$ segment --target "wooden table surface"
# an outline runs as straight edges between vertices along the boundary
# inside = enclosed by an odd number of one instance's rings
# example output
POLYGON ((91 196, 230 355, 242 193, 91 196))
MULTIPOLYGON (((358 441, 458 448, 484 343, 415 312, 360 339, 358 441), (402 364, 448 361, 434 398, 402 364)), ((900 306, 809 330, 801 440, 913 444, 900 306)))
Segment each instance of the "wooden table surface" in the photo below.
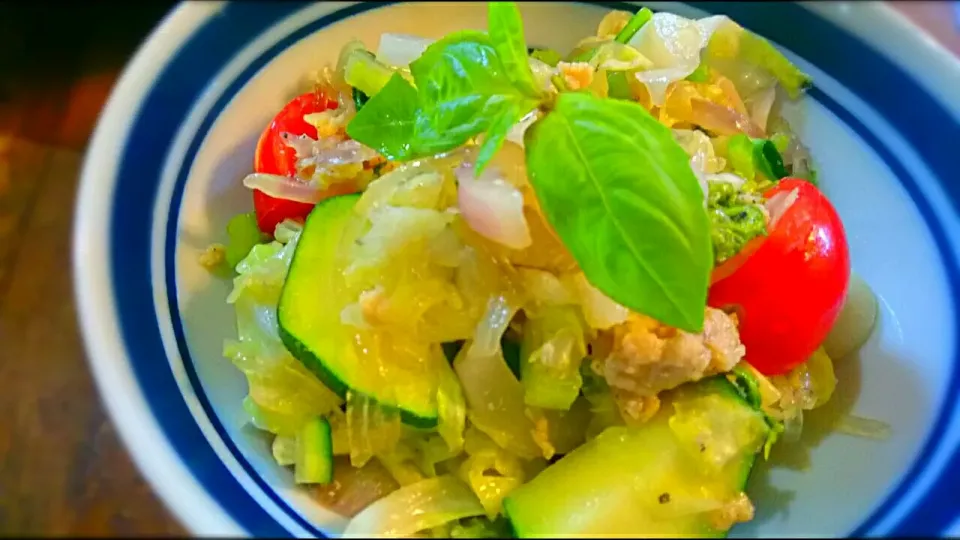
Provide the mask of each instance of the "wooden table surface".
MULTIPOLYGON (((100 108, 125 61, 169 7, 169 2, 60 4, 54 9, 28 2, 0 3, 0 382, 0 531, 0 535, 70 535, 74 536, 185 535, 184 529, 172 518, 131 463, 101 405, 86 366, 76 321, 70 269, 72 208, 82 153, 100 108)), ((934 33, 949 48, 960 55, 960 37, 953 26, 952 5, 938 2, 899 2, 897 7, 934 33)))

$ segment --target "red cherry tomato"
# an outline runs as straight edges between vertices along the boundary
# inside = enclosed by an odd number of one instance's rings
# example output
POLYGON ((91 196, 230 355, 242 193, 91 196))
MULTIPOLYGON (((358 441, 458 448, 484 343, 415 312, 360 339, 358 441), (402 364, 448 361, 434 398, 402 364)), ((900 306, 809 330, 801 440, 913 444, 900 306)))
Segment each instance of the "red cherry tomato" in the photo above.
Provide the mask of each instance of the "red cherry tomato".
POLYGON ((757 236, 745 244, 741 250, 715 268, 711 275, 711 285, 730 276, 746 262, 749 258, 762 244, 765 240, 767 236, 757 236))
POLYGON ((806 181, 788 178, 781 181, 764 195, 767 199, 796 190, 797 198, 775 222, 766 238, 755 247, 755 251, 730 274, 713 284, 709 293, 708 305, 718 308, 734 308, 738 314, 741 339, 746 349, 746 360, 763 374, 772 375, 785 373, 807 360, 825 338, 838 316, 846 295, 850 272, 849 252, 842 223, 833 206, 818 189, 806 181))
MULTIPOLYGON (((280 133, 288 132, 295 136, 304 135, 317 138, 317 129, 303 120, 304 115, 323 111, 337 107, 336 102, 317 92, 309 92, 295 98, 280 111, 266 128, 259 139, 254 158, 254 170, 259 173, 289 176, 296 176, 296 156, 294 150, 285 144, 280 133)), ((305 219, 314 206, 313 204, 274 198, 258 190, 254 190, 253 199, 258 226, 264 233, 272 235, 277 224, 287 218, 301 220, 305 219)))

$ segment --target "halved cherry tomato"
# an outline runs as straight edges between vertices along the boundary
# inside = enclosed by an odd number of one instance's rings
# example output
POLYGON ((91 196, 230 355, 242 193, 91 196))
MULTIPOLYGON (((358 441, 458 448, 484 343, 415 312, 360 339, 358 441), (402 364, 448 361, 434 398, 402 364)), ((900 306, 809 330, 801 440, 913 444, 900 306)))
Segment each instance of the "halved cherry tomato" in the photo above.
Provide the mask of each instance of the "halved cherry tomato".
POLYGON ((842 223, 834 208, 821 191, 806 181, 786 178, 763 195, 769 200, 779 194, 787 195, 796 189, 796 200, 776 219, 767 236, 738 268, 712 285, 707 304, 722 309, 734 308, 738 315, 741 339, 746 349, 745 360, 767 376, 785 373, 807 360, 825 338, 838 316, 846 295, 850 272, 849 251, 842 223))
MULTIPOLYGON (((335 108, 337 103, 318 92, 309 92, 294 98, 277 114, 263 132, 258 142, 254 159, 254 170, 259 173, 289 176, 296 176, 296 156, 293 149, 284 143, 280 133, 287 132, 295 136, 304 135, 317 138, 317 129, 303 120, 304 115, 335 108)), ((253 199, 258 226, 264 233, 272 235, 277 224, 287 218, 304 220, 314 206, 313 204, 274 198, 258 190, 254 190, 253 199)))

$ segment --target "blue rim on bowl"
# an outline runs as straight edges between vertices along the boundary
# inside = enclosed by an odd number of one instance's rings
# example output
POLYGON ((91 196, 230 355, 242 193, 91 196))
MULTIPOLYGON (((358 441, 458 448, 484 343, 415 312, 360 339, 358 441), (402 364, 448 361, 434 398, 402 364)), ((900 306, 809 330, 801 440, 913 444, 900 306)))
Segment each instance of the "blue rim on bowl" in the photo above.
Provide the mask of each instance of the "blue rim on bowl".
MULTIPOLYGON (((105 402, 137 464, 175 513, 197 534, 248 534, 260 536, 323 535, 263 481, 220 425, 201 386, 187 348, 178 309, 174 265, 177 219, 182 195, 192 161, 218 114, 262 66, 297 41, 351 15, 383 7, 384 3, 340 4, 281 36, 274 35, 254 58, 237 59, 237 52, 304 8, 298 3, 185 4, 168 16, 130 63, 103 113, 84 166, 76 219, 74 253, 75 283, 90 364, 105 402), (210 77, 234 65, 232 78, 214 90, 210 77), (172 363, 164 343, 174 343, 183 365, 172 363), (173 335, 164 336, 157 317, 171 319, 173 335), (176 137, 186 123, 198 126, 186 141, 176 137), (170 173, 176 180, 168 187, 161 179, 170 173), (173 163, 168 156, 179 153, 185 157, 173 163), (157 205, 170 196, 171 205, 157 205)), ((814 64, 858 96, 902 137, 936 179, 945 198, 932 197, 911 175, 900 154, 832 96, 815 87, 809 94, 865 140, 894 173, 913 200, 935 240, 954 301, 960 297, 960 246, 956 221, 960 208, 960 183, 951 181, 954 161, 951 145, 960 139, 960 102, 948 95, 960 80, 960 66, 950 54, 922 40, 892 45, 876 39, 884 28, 920 32, 882 6, 827 4, 810 7, 780 3, 703 3, 690 4, 701 11, 726 15, 814 64)), ((941 535, 960 532, 956 503, 951 501, 960 482, 960 409, 954 401, 960 393, 960 360, 954 343, 953 364, 945 401, 908 473, 850 535, 941 535)), ((632 10, 636 7, 607 1, 604 7, 632 10)))

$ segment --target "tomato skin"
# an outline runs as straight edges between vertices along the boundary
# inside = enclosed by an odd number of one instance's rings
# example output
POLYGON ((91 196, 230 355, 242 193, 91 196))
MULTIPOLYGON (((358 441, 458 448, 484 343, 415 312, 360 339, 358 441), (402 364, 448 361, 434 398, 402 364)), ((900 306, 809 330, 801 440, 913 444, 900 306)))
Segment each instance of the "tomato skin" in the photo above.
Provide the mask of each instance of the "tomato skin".
POLYGON ((817 188, 803 180, 787 178, 782 180, 763 195, 768 199, 777 194, 797 190, 798 198, 783 214, 764 240, 741 266, 712 285, 709 293, 708 304, 719 309, 734 307, 739 317, 741 339, 746 349, 746 360, 766 376, 785 373, 807 360, 825 338, 838 316, 847 292, 850 272, 849 251, 842 223, 833 206, 817 188))
POLYGON ((277 225, 286 219, 304 221, 314 207, 314 204, 275 198, 268 195, 259 190, 253 190, 253 201, 259 230, 272 237, 277 225))
MULTIPOLYGON (((284 143, 280 133, 288 132, 295 136, 304 135, 317 138, 317 129, 303 120, 304 115, 335 108, 337 104, 319 92, 308 92, 293 99, 279 112, 265 129, 258 141, 254 159, 254 172, 292 177, 296 175, 296 155, 294 149, 284 143)), ((262 232, 272 236, 277 224, 286 219, 304 220, 314 206, 313 204, 274 198, 258 190, 253 191, 253 200, 258 226, 262 232)))
POLYGON ((711 285, 730 276, 737 271, 762 244, 766 240, 766 236, 757 236, 745 244, 741 250, 715 268, 711 274, 711 285))

